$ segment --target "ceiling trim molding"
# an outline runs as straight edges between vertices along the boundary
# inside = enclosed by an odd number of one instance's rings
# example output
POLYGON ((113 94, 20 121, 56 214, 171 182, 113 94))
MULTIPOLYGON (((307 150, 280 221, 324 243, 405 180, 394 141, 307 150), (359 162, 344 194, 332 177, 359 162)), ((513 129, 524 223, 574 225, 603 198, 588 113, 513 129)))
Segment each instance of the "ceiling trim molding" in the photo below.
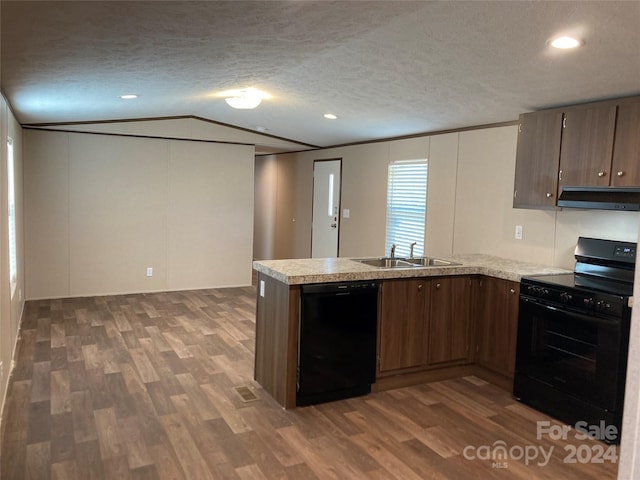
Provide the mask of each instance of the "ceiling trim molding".
POLYGON ((591 100, 585 102, 577 103, 574 102, 552 106, 546 106, 534 109, 533 111, 543 111, 560 110, 565 111, 578 110, 598 106, 602 106, 607 104, 612 105, 618 105, 622 103, 628 103, 640 100, 640 92, 631 95, 627 95, 620 97, 612 96, 614 97, 608 96, 601 99, 591 100))
MULTIPOLYGON (((221 126, 241 131, 290 143, 315 149, 322 147, 291 139, 257 131, 222 122, 217 121, 194 115, 180 115, 176 116, 154 117, 131 118, 88 121, 64 122, 42 123, 28 123, 20 125, 24 128, 41 128, 80 125, 96 125, 101 124, 124 123, 144 122, 155 121, 192 119, 221 126)), ((232 142, 218 142, 221 143, 234 143, 232 142)), ((161 139, 166 137, 157 137, 161 139)))
POLYGON ((244 131, 263 136, 304 146, 314 149, 321 148, 320 146, 315 145, 279 136, 245 128, 201 117, 192 115, 191 118, 198 120, 239 130, 244 131))
MULTIPOLYGON (((67 122, 39 124, 27 124, 21 125, 23 129, 33 130, 98 135, 156 139, 200 142, 207 143, 252 146, 256 147, 256 143, 239 142, 163 136, 105 132, 89 132, 70 129, 52 128, 47 127, 117 123, 160 120, 189 119, 194 119, 234 128, 263 136, 262 133, 206 119, 191 115, 181 116, 118 120, 73 122, 67 122)), ((456 133, 484 129, 518 125, 518 120, 509 121, 451 129, 418 133, 409 135, 369 140, 323 147, 310 145, 281 137, 270 135, 265 136, 302 145, 308 145, 310 149, 305 149, 290 151, 256 154, 255 157, 266 157, 274 155, 291 154, 314 151, 319 151, 361 145, 396 141, 452 133, 456 133)))
MULTIPOLYGON (((282 152, 282 154, 292 154, 313 151, 320 151, 329 149, 346 147, 394 141, 410 139, 452 133, 459 133, 469 131, 508 126, 514 126, 518 124, 518 120, 509 121, 465 127, 419 133, 404 136, 390 137, 356 142, 323 147, 318 147, 314 149, 282 152)), ((270 153, 268 154, 257 154, 256 157, 266 157, 272 155, 279 155, 276 153, 270 153)))
POLYGON ((335 148, 367 144, 403 140, 417 138, 427 136, 431 136, 452 133, 457 133, 467 131, 516 125, 518 124, 518 119, 515 120, 486 124, 450 129, 425 132, 401 136, 382 138, 335 145, 327 147, 321 147, 320 149, 335 148))
MULTIPOLYGON (((102 132, 90 132, 74 130, 71 129, 47 128, 43 126, 23 125, 22 128, 28 130, 53 132, 70 133, 88 135, 95 135, 110 136, 134 138, 142 138, 163 140, 178 141, 199 142, 204 143, 223 144, 245 146, 250 146, 255 148, 256 144, 252 143, 201 139, 194 138, 172 137, 153 135, 130 134, 124 133, 102 132)), ((73 123, 73 125, 77 125, 79 123, 73 123)), ((103 123, 101 122, 92 122, 95 123, 103 123)), ((48 125, 52 127, 56 125, 48 125)))

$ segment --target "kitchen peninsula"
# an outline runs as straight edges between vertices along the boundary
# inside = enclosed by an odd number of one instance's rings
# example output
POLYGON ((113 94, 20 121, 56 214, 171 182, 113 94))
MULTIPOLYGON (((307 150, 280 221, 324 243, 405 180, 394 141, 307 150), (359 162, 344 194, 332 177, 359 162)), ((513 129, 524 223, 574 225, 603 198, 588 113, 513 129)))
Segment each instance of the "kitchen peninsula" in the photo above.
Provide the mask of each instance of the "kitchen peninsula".
POLYGON ((377 268, 346 258, 304 259, 255 261, 253 265, 258 274, 255 363, 254 377, 279 404, 286 408, 296 407, 296 375, 298 348, 298 333, 301 285, 336 282, 380 281, 381 288, 378 297, 378 350, 374 391, 476 373, 508 389, 512 380, 519 283, 521 277, 527 275, 566 273, 567 270, 480 254, 468 254, 446 258, 457 265, 401 268, 377 268))

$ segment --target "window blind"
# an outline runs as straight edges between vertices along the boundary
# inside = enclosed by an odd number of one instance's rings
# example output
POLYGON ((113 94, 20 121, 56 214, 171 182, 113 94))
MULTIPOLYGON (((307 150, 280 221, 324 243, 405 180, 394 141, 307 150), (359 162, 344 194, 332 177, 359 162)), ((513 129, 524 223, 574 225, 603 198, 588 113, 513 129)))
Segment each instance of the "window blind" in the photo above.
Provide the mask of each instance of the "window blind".
POLYGON ((411 243, 416 242, 414 249, 414 256, 424 255, 424 246, 426 207, 427 179, 428 165, 427 158, 419 160, 408 160, 392 162, 388 168, 386 235, 385 251, 388 256, 392 245, 396 244, 396 256, 403 257, 408 257, 411 243))

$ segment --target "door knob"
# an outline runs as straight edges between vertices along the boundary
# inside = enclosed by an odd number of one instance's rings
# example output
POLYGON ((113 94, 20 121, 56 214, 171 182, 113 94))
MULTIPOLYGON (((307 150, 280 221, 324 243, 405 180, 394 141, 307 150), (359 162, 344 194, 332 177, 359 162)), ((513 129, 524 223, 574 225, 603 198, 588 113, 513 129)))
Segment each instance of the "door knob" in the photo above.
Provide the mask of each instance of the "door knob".
POLYGON ((549 198, 551 198, 553 196, 552 193, 546 193, 546 197, 549 198))
POLYGON ((332 229, 333 228, 337 228, 337 224, 335 223, 334 223, 330 225, 332 229))

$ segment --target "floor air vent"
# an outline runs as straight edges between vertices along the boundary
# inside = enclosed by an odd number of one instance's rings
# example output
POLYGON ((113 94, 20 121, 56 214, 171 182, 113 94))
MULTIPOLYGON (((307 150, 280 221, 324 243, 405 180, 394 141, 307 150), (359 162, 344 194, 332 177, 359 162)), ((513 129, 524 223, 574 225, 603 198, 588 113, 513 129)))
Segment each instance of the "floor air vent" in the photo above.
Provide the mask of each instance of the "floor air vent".
POLYGON ((237 387, 234 387, 234 389, 238 394, 241 398, 243 402, 249 402, 258 400, 260 398, 247 386, 241 386, 237 387))

